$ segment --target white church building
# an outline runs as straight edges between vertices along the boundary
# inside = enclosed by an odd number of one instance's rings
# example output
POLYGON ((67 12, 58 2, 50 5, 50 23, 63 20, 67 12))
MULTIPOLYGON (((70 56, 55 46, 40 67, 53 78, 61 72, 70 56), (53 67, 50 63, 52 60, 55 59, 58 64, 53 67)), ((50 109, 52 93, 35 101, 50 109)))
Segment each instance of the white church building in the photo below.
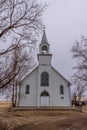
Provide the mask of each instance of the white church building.
POLYGON ((31 71, 21 82, 19 89, 19 95, 18 106, 21 107, 49 107, 66 106, 71 106, 71 101, 70 88, 70 84, 68 80, 63 76, 51 65, 52 55, 51 53, 50 55, 50 46, 47 40, 46 34, 44 30, 42 38, 41 43, 39 46, 39 54, 37 55, 38 61, 38 66, 31 71))

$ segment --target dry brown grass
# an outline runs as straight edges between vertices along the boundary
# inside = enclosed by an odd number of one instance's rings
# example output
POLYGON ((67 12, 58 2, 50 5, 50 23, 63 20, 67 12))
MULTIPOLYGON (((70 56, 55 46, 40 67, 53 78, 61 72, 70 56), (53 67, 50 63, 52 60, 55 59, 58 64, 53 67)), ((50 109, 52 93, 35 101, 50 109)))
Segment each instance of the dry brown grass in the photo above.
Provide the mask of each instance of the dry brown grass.
POLYGON ((6 106, 6 104, 2 103, 4 106, 5 107, 0 107, 0 130, 87 130, 87 107, 85 107, 83 108, 83 112, 72 111, 68 110, 70 111, 53 110, 49 110, 51 111, 47 110, 48 111, 41 110, 37 111, 33 110, 23 111, 13 111, 9 112, 8 109, 8 107, 9 105, 6 106))
POLYGON ((9 101, 0 101, 0 108, 3 107, 7 107, 11 106, 11 102, 9 101))

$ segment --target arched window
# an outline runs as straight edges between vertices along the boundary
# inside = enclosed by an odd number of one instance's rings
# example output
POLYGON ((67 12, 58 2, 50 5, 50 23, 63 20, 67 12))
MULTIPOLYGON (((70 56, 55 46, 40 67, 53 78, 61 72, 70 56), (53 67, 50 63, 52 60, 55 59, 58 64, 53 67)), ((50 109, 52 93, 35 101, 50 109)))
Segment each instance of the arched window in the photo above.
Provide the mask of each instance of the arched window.
POLYGON ((46 45, 45 45, 43 46, 42 47, 42 51, 45 51, 43 50, 48 51, 48 49, 46 45))
POLYGON ((49 93, 45 90, 39 95, 42 96, 49 96, 49 93))
POLYGON ((64 94, 64 86, 62 85, 60 85, 60 94, 64 94))
POLYGON ((49 76, 47 72, 43 72, 41 75, 41 86, 49 86, 49 76))
POLYGON ((29 94, 30 92, 30 86, 27 84, 25 88, 25 94, 29 94))

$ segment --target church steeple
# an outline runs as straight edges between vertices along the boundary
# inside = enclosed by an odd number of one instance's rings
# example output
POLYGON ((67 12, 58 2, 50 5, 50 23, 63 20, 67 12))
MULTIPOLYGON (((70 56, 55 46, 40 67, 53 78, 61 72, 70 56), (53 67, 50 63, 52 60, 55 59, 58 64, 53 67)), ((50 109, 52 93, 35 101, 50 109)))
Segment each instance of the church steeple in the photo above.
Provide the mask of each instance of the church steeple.
POLYGON ((44 29, 42 38, 41 43, 41 44, 45 43, 48 44, 48 42, 45 31, 44 29))
POLYGON ((45 31, 44 29, 43 34, 40 46, 39 45, 40 54, 49 54, 50 52, 50 48, 46 35, 45 31))
POLYGON ((48 66, 49 65, 50 67, 51 63, 52 54, 50 54, 50 46, 47 39, 46 34, 44 29, 41 42, 39 46, 39 54, 37 55, 38 57, 38 61, 39 65, 41 65, 44 66, 42 65, 48 66))

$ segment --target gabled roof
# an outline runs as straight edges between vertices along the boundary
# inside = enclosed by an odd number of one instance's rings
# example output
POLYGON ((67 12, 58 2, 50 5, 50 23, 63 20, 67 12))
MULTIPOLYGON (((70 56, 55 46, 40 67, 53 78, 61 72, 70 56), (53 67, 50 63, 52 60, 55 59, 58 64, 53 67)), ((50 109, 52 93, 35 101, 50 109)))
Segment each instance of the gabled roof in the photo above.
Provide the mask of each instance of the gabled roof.
POLYGON ((70 87, 71 85, 71 83, 62 75, 52 66, 51 66, 54 71, 59 75, 67 82, 70 87))
MULTIPOLYGON (((62 75, 52 66, 51 66, 54 71, 59 75, 61 76, 59 77, 61 77, 67 82, 70 87, 71 85, 71 83, 62 75)), ((25 74, 25 76, 21 81, 21 82, 28 76, 35 71, 38 67, 38 65, 31 70, 30 71, 26 76, 25 74)))
POLYGON ((41 43, 41 44, 45 43, 48 44, 48 42, 45 31, 44 29, 42 38, 41 43))
POLYGON ((28 76, 38 68, 38 65, 36 66, 32 69, 22 78, 21 82, 28 76))

